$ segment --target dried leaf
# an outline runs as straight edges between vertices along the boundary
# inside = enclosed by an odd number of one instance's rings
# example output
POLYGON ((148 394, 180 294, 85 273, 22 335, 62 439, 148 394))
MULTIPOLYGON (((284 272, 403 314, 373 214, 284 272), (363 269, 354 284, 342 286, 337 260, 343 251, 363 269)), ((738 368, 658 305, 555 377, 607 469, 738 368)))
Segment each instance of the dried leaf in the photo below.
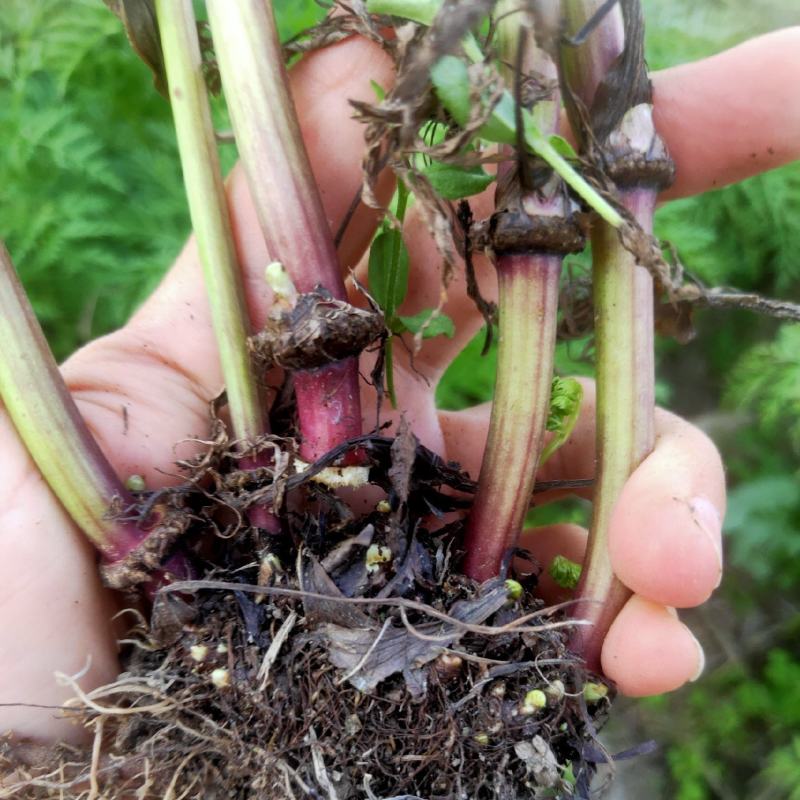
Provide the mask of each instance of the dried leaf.
POLYGON ((402 417, 398 427, 397 435, 391 446, 391 464, 388 473, 391 485, 400 503, 405 504, 408 499, 412 475, 417 453, 418 440, 405 417, 402 417))
MULTIPOLYGON (((381 629, 373 625, 367 629, 346 628, 335 624, 326 625, 322 632, 328 640, 328 652, 332 663, 349 674, 348 681, 358 690, 364 692, 373 691, 381 681, 397 673, 403 673, 409 692, 414 696, 422 696, 427 684, 427 677, 420 669, 434 659, 446 648, 459 641, 464 634, 464 629, 447 622, 434 622, 417 626, 417 632, 436 641, 421 638, 404 626, 386 625, 381 629)), ((460 601, 454 604, 448 614, 461 622, 479 624, 503 607, 507 599, 505 587, 500 584, 478 598, 460 601)))
MULTIPOLYGON (((355 606, 346 602, 327 601, 314 597, 304 597, 304 603, 305 615, 309 623, 333 623, 351 628, 370 628, 374 623, 365 613, 355 606)), ((316 594, 329 596, 335 598, 345 599, 345 597, 324 569, 318 560, 312 556, 308 556, 302 570, 302 586, 305 591, 316 594)))
POLYGON ((520 760, 524 761, 528 772, 532 774, 537 785, 541 787, 550 788, 558 785, 560 774, 558 761, 547 743, 542 737, 537 735, 530 741, 517 742, 514 746, 515 753, 520 760))
POLYGON ((151 613, 151 635, 160 646, 167 647, 175 643, 180 637, 185 626, 194 620, 197 612, 193 605, 176 593, 159 592, 155 597, 151 613))
POLYGON ((128 38, 132 47, 153 73, 155 87, 163 96, 168 97, 166 76, 154 0, 103 0, 109 8, 122 21, 128 38))
POLYGON ((342 541, 330 550, 320 563, 324 571, 330 574, 335 570, 343 566, 349 559, 353 557, 354 548, 367 548, 372 542, 375 532, 375 527, 371 524, 367 524, 356 536, 350 537, 342 541))

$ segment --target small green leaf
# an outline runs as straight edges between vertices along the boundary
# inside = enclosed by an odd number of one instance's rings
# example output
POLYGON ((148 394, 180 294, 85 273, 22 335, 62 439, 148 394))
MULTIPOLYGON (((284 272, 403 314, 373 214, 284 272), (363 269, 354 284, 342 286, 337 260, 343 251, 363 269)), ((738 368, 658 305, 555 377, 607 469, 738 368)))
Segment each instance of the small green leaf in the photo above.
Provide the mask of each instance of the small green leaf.
POLYGON ((581 565, 572 561, 561 555, 555 556, 548 569, 548 573, 559 586, 566 589, 575 589, 580 579, 582 569, 581 565))
POLYGON ((517 139, 516 132, 515 109, 515 102, 511 94, 505 91, 495 106, 489 119, 479 132, 481 137, 490 141, 506 144, 515 144, 517 139))
MULTIPOLYGON (((471 91, 467 65, 457 57, 448 55, 441 58, 431 69, 431 78, 439 98, 445 108, 460 126, 466 125, 470 119, 471 105, 471 91)), ((513 144, 516 140, 515 111, 513 97, 506 91, 494 108, 489 119, 479 132, 479 136, 491 142, 513 144)))
POLYGON ((549 137, 549 141, 554 150, 565 158, 573 159, 577 158, 577 154, 571 144, 564 138, 556 134, 554 134, 549 137))
POLYGON ((382 86, 374 80, 370 78, 370 84, 379 102, 385 100, 386 93, 382 86))
POLYGON ((494 181, 494 176, 488 174, 479 166, 465 168, 434 161, 422 169, 423 174, 427 177, 435 191, 442 197, 448 200, 455 200, 474 195, 482 191, 494 181))
POLYGON ((575 379, 555 377, 552 382, 550 404, 546 429, 554 434, 544 449, 540 461, 541 466, 567 439, 571 433, 577 420, 583 395, 582 385, 575 379))
POLYGON ((433 121, 428 121, 421 127, 420 135, 425 144, 432 147, 441 143, 446 137, 448 127, 443 124, 433 121))
POLYGON ((367 0, 367 11, 372 14, 381 14, 405 18, 424 25, 430 26, 442 5, 443 0, 367 0))
POLYGON ((400 232, 393 229, 387 229, 377 235, 371 246, 368 265, 369 288, 372 295, 381 307, 386 317, 391 318, 404 299, 407 292, 409 271, 409 257, 400 232))
POLYGON ((422 339, 428 339, 442 335, 452 338, 455 332, 454 324, 451 318, 441 313, 435 313, 435 309, 426 309, 413 316, 400 316, 396 318, 403 325, 404 329, 412 333, 416 334, 422 331, 422 339))
POLYGON ((443 105, 457 123, 462 126, 466 124, 470 117, 470 86, 468 70, 466 64, 456 56, 446 55, 437 61, 431 69, 431 78, 437 94, 443 105))

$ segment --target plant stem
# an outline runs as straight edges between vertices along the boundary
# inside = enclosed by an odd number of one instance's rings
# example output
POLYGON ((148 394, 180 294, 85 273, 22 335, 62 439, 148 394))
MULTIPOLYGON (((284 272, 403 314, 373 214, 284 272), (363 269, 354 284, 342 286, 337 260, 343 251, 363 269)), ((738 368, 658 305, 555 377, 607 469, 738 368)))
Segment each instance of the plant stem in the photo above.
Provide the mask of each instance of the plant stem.
MULTIPOLYGON (((580 582, 576 594, 580 601, 573 612, 576 618, 588 619, 592 626, 575 628, 571 643, 573 649, 583 655, 590 669, 599 672, 602 643, 610 626, 631 593, 613 574, 608 551, 609 524, 614 506, 630 474, 652 450, 654 443, 654 407, 653 288, 651 275, 645 268, 637 265, 633 256, 622 244, 616 231, 599 221, 593 229, 593 284, 595 320, 597 401, 596 406, 596 440, 598 472, 593 501, 590 535, 580 582)), ((650 232, 656 192, 646 189, 625 192, 621 200, 646 231, 650 232)))
MULTIPOLYGON (((207 6, 223 84, 239 151, 270 256, 284 265, 299 293, 307 293, 322 285, 336 300, 347 301, 332 237, 305 149, 290 94, 272 10, 264 0, 209 0, 207 6)), ((295 373, 295 391, 302 438, 301 457, 312 462, 345 439, 361 434, 361 418, 357 358, 349 358, 327 366, 295 373)))
POLYGON ((498 574, 505 552, 516 544, 529 506, 544 435, 549 407, 562 255, 525 254, 502 255, 497 262, 499 296, 498 355, 496 386, 488 435, 478 485, 467 527, 463 568, 465 573, 476 580, 482 581, 498 574))
MULTIPOLYGON (((21 439, 48 485, 74 521, 99 550, 107 563, 117 562, 142 543, 148 534, 132 524, 115 520, 109 516, 110 507, 132 505, 133 499, 118 478, 89 431, 71 395, 68 391, 4 245, 0 241, 0 341, 4 342, 0 363, 0 396, 21 439)), ((178 557, 169 565, 172 570, 186 578, 185 563, 178 557)))
POLYGON ((265 432, 265 423, 259 390, 253 374, 248 346, 247 313, 240 270, 236 254, 205 81, 194 13, 191 0, 156 0, 158 22, 187 197, 208 296, 234 435, 246 446, 265 432))
MULTIPOLYGON (((583 657, 591 670, 600 671, 602 645, 609 628, 631 593, 613 574, 608 551, 609 524, 614 507, 629 476, 654 447, 654 347, 652 278, 621 242, 619 234, 599 219, 593 227, 593 269, 597 388, 596 434, 598 469, 587 554, 577 593, 576 615, 592 624, 575 630, 570 646, 583 657)), ((567 108, 581 146, 593 158, 601 160, 603 167, 619 188, 621 200, 646 235, 651 233, 657 192, 671 181, 674 167, 653 125, 651 88, 644 63, 642 14, 638 0, 624 0, 612 8, 582 44, 562 46, 562 65, 567 108), (600 86, 604 86, 603 96, 595 100, 600 86)), ((603 8, 603 0, 564 0, 567 35, 574 35, 603 8)))
MULTIPOLYGON (((401 226, 392 250, 390 267, 389 271, 390 281, 387 291, 387 296, 391 298, 395 297, 397 290, 396 286, 398 270, 398 264, 403 246, 402 235, 402 224, 405 218, 409 196, 409 191, 404 182, 398 179, 397 188, 397 203, 395 215, 401 226)), ((394 382, 393 353, 393 337, 389 336, 386 341, 385 350, 386 389, 392 406, 396 408, 397 404, 394 382)))
MULTIPOLYGON (((543 447, 550 402, 558 307, 559 282, 564 253, 583 248, 583 238, 571 225, 571 204, 558 177, 546 175, 539 186, 524 188, 522 172, 510 172, 507 163, 500 171, 494 220, 499 315, 497 379, 489 430, 477 490, 466 528, 464 572, 475 580, 485 580, 499 573, 507 551, 517 544, 527 512, 543 447), (500 236, 511 232, 513 243, 507 249, 500 236)), ((509 14, 516 4, 508 0, 498 6, 500 55, 508 63, 517 63, 521 29, 528 37, 528 54, 520 68, 529 73, 555 77, 555 67, 547 54, 537 48, 521 13, 509 14)), ((550 96, 537 107, 536 116, 554 133, 558 125, 555 98, 550 96)), ((506 69, 506 81, 513 79, 513 71, 506 69)))
MULTIPOLYGON (((217 147, 197 34, 197 26, 191 0, 156 0, 156 8, 160 36, 188 203, 204 277, 234 437, 241 452, 246 453, 268 429, 260 391, 254 374, 248 343, 248 316, 240 267, 237 258, 217 147)), ((252 524, 276 532, 280 529, 277 521, 264 507, 254 507, 249 515, 252 524)), ((254 468, 261 465, 265 459, 249 455, 241 460, 243 468, 254 468)))

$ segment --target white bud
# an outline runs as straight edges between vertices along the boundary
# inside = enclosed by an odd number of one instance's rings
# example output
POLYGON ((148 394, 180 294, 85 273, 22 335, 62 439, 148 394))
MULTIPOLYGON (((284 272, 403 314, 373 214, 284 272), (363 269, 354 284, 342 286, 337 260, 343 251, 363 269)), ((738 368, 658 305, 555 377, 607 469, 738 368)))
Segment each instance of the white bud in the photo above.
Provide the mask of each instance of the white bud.
POLYGON ((193 660, 201 664, 206 658, 208 654, 208 646, 199 644, 197 645, 192 645, 190 648, 190 654, 193 660))
POLYGON ((275 261, 267 265, 265 269, 265 279, 267 283, 273 291, 276 302, 293 306, 296 300, 297 295, 297 291, 287 271, 281 262, 275 261))
POLYGON ((217 668, 212 671, 211 676, 211 680, 214 685, 215 686, 220 689, 230 686, 230 675, 227 668, 217 668))

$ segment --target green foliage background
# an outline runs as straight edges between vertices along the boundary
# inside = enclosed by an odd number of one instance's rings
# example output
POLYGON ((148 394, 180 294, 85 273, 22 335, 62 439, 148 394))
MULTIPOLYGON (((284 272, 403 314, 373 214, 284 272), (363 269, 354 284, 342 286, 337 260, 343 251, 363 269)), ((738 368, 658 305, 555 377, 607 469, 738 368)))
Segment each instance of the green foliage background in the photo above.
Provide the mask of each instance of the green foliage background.
MULTIPOLYGON (((742 313, 704 313, 698 319, 699 339, 685 347, 662 342, 659 349, 660 399, 708 430, 723 450, 731 488, 726 547, 730 570, 717 598, 689 620, 701 633, 710 665, 701 683, 672 696, 629 706, 624 723, 638 735, 657 738, 667 746, 654 762, 647 796, 696 800, 711 798, 800 798, 800 648, 798 641, 800 585, 800 326, 783 326, 742 313)), ((0 162, 0 235, 7 243, 57 356, 63 358, 85 341, 119 325, 153 287, 184 242, 189 227, 168 105, 153 90, 148 70, 134 58, 116 20, 98 0, 4 0, 0 5, 0 124, 4 146, 0 162)), ((726 189, 673 203, 659 211, 656 233, 676 244, 686 268, 708 282, 800 300, 800 165, 795 164, 726 189)), ((656 69, 717 52, 755 34, 798 22, 794 0, 716 0, 709 2, 646 0, 649 63, 656 69)), ((475 341, 452 367, 438 393, 441 406, 456 408, 489 398, 492 389, 493 357, 480 360, 475 341)), ((289 37, 323 12, 312 0, 278 1, 282 36, 289 37)), ((591 371, 575 345, 558 353, 561 371, 591 371)))

